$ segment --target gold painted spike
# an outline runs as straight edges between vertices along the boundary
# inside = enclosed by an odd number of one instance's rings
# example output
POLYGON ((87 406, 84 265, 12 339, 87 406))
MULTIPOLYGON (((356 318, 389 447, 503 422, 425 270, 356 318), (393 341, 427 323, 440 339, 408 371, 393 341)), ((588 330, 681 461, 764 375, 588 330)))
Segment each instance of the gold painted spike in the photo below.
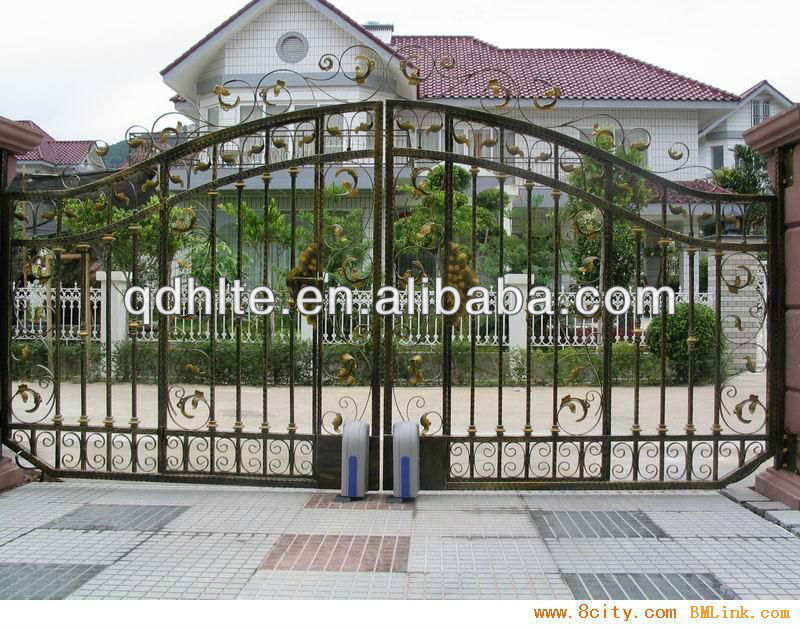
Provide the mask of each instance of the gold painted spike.
POLYGON ((265 147, 264 144, 262 144, 252 145, 248 152, 249 155, 252 156, 258 155, 262 153, 263 152, 265 147))
POLYGON ((284 150, 288 150, 288 144, 285 139, 278 137, 273 137, 272 139, 273 147, 284 150))
POLYGON ((236 155, 230 152, 223 152, 220 156, 222 160, 226 165, 231 166, 235 165, 237 161, 236 155))
POLYGON ((543 151, 539 153, 539 155, 534 159, 539 162, 544 162, 550 160, 552 153, 547 151, 543 151))
POLYGON ((567 173, 571 173, 575 171, 577 169, 577 165, 575 164, 565 163, 561 163, 560 166, 563 171, 567 173))
POLYGON ((363 85, 366 80, 372 73, 375 67, 375 60, 364 55, 356 55, 355 60, 364 64, 364 68, 360 65, 355 66, 355 82, 359 85, 363 85))
POLYGON ((484 148, 490 148, 496 145, 498 142, 497 138, 488 138, 485 140, 481 141, 479 148, 480 151, 484 148))
POLYGON ((201 162, 196 163, 193 168, 194 173, 196 174, 199 172, 205 172, 211 168, 211 164, 207 162, 201 162))
POLYGON ((349 175, 352 179, 353 183, 353 187, 357 186, 358 182, 358 174, 355 168, 347 167, 342 167, 337 169, 334 176, 338 177, 343 174, 349 175))
POLYGON ((429 417, 429 413, 424 413, 420 418, 420 424, 422 427, 422 435, 425 436, 429 434, 432 423, 429 417))
POLYGON ((556 106, 558 101, 562 96, 562 88, 555 86, 543 92, 543 97, 549 100, 551 102, 542 103, 539 96, 535 96, 533 99, 534 105, 536 109, 546 111, 553 110, 556 106))
POLYGON ((342 137, 342 133, 341 129, 337 126, 332 126, 328 125, 327 127, 326 125, 326 131, 330 137, 342 137))
POLYGON ((354 128, 354 133, 367 132, 371 131, 374 127, 374 123, 372 119, 368 119, 363 121, 354 128))
POLYGON ((399 66, 401 72, 407 81, 410 86, 418 86, 421 81, 419 72, 419 68, 412 67, 409 72, 409 64, 407 60, 404 59, 400 61, 399 66))
POLYGON ((524 158, 524 152, 519 146, 515 145, 506 146, 506 152, 510 155, 522 158, 524 158))
POLYGON ((146 141, 142 138, 131 137, 127 141, 130 148, 136 149, 144 147, 146 145, 146 141))
POLYGON ((118 192, 114 195, 116 200, 126 206, 130 205, 130 199, 127 195, 122 192, 118 192))
POLYGON ((333 430, 337 433, 341 433, 341 427, 343 423, 343 418, 342 414, 337 412, 334 416, 332 423, 333 430))
POLYGON ((592 256, 593 257, 588 257, 583 260, 583 265, 578 270, 585 274, 590 273, 595 267, 600 258, 592 256))
POLYGON ((181 186, 182 188, 185 184, 182 178, 178 175, 174 175, 170 174, 169 178, 172 183, 181 186))
POLYGON ((683 151, 677 148, 672 147, 667 151, 669 157, 673 160, 677 161, 682 159, 684 155, 683 151))
POLYGON ((157 188, 158 186, 158 181, 155 179, 149 179, 144 182, 141 187, 141 191, 144 193, 147 193, 157 188))
POLYGON ((455 142, 464 145, 470 145, 470 139, 466 134, 457 132, 455 129, 453 132, 453 138, 455 142))
POLYGON ((601 127, 597 124, 594 124, 592 132, 593 136, 599 138, 604 137, 608 139, 613 142, 615 138, 612 130, 605 127, 601 127))
POLYGON ((350 353, 346 353, 341 356, 340 360, 343 366, 337 370, 337 380, 339 384, 346 386, 355 386, 356 380, 353 374, 357 368, 357 363, 354 357, 350 353))
POLYGON ((316 132, 312 132, 311 134, 303 136, 300 141, 301 145, 306 145, 310 144, 314 142, 316 138, 316 132))
POLYGON ((106 142, 99 141, 95 143, 95 151, 97 155, 102 158, 108 155, 110 148, 106 142))
POLYGON ((688 216, 688 211, 681 205, 677 205, 669 204, 670 211, 673 215, 688 216))
POLYGON ((169 136, 173 135, 177 138, 179 133, 178 129, 173 127, 165 127, 160 133, 159 139, 161 144, 165 144, 169 140, 169 136))
POLYGON ((412 133, 416 131, 416 127, 413 122, 401 118, 397 118, 397 124, 398 128, 404 131, 412 132, 412 133))
POLYGON ((216 85, 213 92, 218 98, 219 106, 225 111, 229 111, 239 106, 241 100, 238 95, 233 102, 227 102, 223 99, 226 97, 231 96, 230 90, 220 85, 216 85))
POLYGON ((441 123, 434 123, 426 129, 426 133, 431 134, 440 132, 443 128, 444 125, 441 123))
POLYGON ((175 233, 187 233, 193 230, 197 223, 197 216, 193 207, 189 207, 185 210, 187 215, 182 217, 172 228, 175 233))
POLYGON ((498 98, 502 96, 503 99, 501 103, 495 105, 495 109, 501 110, 507 107, 511 100, 511 90, 503 86, 499 79, 490 79, 487 83, 487 87, 494 98, 498 98))
POLYGON ((420 182, 419 179, 423 174, 431 172, 431 168, 425 167, 413 167, 411 174, 411 182, 414 189, 414 195, 419 198, 430 193, 424 186, 424 181, 420 182))
POLYGON ((634 151, 643 152, 649 149, 650 143, 646 140, 639 140, 630 144, 629 149, 634 151))

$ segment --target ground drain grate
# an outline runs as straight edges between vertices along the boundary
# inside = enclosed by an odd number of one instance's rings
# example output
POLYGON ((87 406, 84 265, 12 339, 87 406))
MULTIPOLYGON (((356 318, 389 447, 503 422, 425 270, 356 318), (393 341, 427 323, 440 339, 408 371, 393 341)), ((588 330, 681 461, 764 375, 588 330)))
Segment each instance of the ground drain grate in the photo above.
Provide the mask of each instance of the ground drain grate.
POLYGON ((671 538, 642 511, 569 511, 531 510, 531 516, 544 539, 621 538, 671 538))
POLYGON ((280 537, 273 548, 258 568, 259 570, 292 571, 371 572, 382 573, 407 571, 410 545, 410 537, 406 536, 330 535, 295 535, 287 534, 280 537))
POLYGON ((158 531, 189 508, 185 506, 124 505, 123 505, 85 505, 46 524, 41 528, 54 529, 112 531, 158 531))
POLYGON ((90 565, 73 565, 18 563, 0 563, 0 599, 9 600, 25 600, 64 599, 102 571, 106 566, 90 565))
POLYGON ((735 595, 714 576, 708 573, 696 574, 688 573, 561 573, 575 599, 626 599, 635 600, 676 599, 693 600, 736 599, 735 595))

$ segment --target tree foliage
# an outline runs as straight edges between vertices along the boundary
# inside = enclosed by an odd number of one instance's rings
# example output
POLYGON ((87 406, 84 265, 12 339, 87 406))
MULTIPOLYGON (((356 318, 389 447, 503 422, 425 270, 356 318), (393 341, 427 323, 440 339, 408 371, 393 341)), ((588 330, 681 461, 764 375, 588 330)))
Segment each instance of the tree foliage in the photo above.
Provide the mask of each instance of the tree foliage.
MULTIPOLYGON (((573 273, 580 284, 595 284, 599 283, 603 214, 594 204, 570 195, 565 210, 572 223, 574 239, 568 249, 573 273)), ((636 259, 634 233, 630 223, 619 220, 614 222, 613 231, 612 283, 618 286, 630 286, 634 281, 636 259)), ((643 207, 649 202, 650 192, 643 180, 619 169, 615 169, 611 185, 610 201, 620 207, 633 210, 638 206, 643 207)), ((605 166, 600 162, 584 157, 582 164, 569 174, 568 183, 600 198, 605 198, 605 166)), ((643 165, 643 154, 635 147, 626 148, 614 142, 613 133, 601 128, 594 128, 593 144, 609 153, 636 165, 643 165)))

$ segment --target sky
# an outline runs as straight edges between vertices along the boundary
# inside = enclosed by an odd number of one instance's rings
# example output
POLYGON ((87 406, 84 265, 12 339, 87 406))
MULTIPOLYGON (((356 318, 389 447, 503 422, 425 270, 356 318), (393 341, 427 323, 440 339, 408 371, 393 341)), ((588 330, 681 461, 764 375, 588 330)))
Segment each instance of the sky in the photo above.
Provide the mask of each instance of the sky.
MULTIPOLYGON (((386 2, 377 0, 332 0, 333 4, 360 23, 372 20, 393 23, 397 34, 472 35, 500 47, 609 48, 738 94, 764 78, 794 101, 800 101, 800 67, 796 58, 800 3, 796 0, 501 0, 407 0, 386 2)), ((170 91, 162 82, 159 71, 245 4, 248 0, 134 0, 81 0, 72 3, 61 0, 1 0, 0 5, 0 56, 1 61, 0 115, 12 119, 33 119, 56 139, 90 139, 117 142, 133 124, 149 126, 156 117, 171 110, 170 91)))

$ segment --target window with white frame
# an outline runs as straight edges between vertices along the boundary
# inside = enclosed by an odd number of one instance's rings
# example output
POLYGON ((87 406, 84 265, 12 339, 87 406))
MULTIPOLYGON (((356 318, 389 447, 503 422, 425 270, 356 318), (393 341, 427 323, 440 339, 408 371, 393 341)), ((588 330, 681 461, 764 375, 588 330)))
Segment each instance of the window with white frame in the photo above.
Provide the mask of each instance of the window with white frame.
POLYGON ((724 146, 720 145, 712 146, 712 168, 716 170, 724 167, 724 146))
POLYGON ((770 117, 770 103, 769 99, 754 99, 751 103, 752 125, 755 126, 766 120, 770 117))
POLYGON ((220 108, 217 104, 217 106, 208 107, 207 114, 207 120, 208 124, 212 127, 218 127, 220 122, 220 108))

